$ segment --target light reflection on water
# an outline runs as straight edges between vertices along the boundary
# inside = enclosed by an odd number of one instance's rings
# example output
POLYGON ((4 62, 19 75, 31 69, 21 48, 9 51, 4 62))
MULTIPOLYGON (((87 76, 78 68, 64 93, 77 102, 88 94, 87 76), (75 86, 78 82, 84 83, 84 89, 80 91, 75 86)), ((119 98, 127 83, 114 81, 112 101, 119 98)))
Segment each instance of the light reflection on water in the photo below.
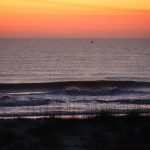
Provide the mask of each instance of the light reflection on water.
POLYGON ((1 108, 0 111, 0 116, 32 116, 37 115, 35 116, 48 115, 69 115, 73 114, 76 115, 95 114, 99 112, 105 111, 118 114, 127 113, 131 111, 135 111, 138 110, 139 112, 146 113, 150 113, 150 105, 146 105, 130 104, 131 105, 123 104, 101 104, 94 104, 92 105, 89 103, 84 104, 78 103, 74 104, 60 104, 56 105, 38 106, 32 106, 14 107, 9 107, 1 108))

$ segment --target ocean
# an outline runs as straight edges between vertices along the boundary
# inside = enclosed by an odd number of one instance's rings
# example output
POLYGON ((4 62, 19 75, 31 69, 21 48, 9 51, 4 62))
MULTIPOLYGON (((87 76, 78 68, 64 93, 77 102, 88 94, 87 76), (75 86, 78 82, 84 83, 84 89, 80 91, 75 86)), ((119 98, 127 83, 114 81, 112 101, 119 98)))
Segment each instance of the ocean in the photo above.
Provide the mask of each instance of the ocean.
POLYGON ((150 111, 150 39, 132 39, 134 38, 127 39, 47 39, 43 38, 39 39, 32 38, 28 39, 7 39, 0 39, 0 116, 30 116, 34 115, 38 116, 47 115, 74 115, 95 114, 105 110, 115 113, 123 113, 136 110, 146 113, 150 111))

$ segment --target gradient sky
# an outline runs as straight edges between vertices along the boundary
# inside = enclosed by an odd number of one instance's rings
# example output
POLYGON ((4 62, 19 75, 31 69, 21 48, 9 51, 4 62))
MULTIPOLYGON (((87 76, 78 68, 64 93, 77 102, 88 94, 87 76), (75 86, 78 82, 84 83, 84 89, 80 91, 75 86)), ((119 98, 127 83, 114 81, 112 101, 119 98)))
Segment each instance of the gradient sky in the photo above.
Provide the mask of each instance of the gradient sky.
POLYGON ((150 0, 0 0, 0 37, 150 37, 150 0))

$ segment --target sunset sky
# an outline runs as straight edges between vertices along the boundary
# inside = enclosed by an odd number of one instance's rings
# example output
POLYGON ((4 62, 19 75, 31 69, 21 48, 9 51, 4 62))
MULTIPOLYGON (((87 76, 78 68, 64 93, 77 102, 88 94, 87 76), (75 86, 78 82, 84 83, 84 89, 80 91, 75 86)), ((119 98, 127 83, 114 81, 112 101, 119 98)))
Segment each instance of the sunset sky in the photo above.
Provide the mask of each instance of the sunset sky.
POLYGON ((150 37, 150 0, 0 0, 0 37, 150 37))

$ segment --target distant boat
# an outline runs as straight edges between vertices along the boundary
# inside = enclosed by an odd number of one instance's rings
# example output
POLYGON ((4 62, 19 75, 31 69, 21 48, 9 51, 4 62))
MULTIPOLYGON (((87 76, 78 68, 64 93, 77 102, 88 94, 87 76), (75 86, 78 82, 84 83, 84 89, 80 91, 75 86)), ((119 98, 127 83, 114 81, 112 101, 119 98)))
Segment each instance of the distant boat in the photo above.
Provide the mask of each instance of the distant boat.
POLYGON ((91 43, 94 43, 94 41, 91 41, 91 43))

